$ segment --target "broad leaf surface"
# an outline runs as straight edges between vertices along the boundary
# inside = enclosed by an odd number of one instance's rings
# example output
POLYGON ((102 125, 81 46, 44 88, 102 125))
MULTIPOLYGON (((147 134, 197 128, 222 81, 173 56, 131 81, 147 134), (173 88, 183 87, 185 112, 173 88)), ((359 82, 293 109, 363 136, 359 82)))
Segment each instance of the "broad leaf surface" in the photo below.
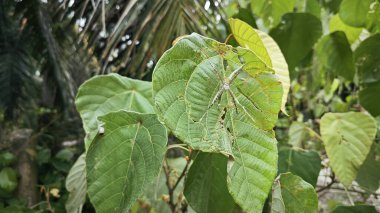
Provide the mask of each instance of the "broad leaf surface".
POLYGON ((85 154, 83 153, 77 160, 74 164, 72 168, 70 170, 68 175, 66 179, 66 188, 69 193, 69 195, 65 205, 67 213, 76 213, 81 212, 82 207, 86 200, 86 192, 87 188, 86 179, 86 169, 85 154))
POLYGON ((91 202, 98 212, 127 212, 128 210, 145 189, 146 186, 152 182, 159 172, 166 149, 167 137, 167 133, 165 128, 157 119, 156 115, 152 114, 143 114, 125 111, 118 111, 109 113, 103 116, 99 117, 99 121, 104 123, 105 133, 97 135, 88 150, 86 158, 88 193, 91 202))
POLYGON ((329 24, 329 28, 330 32, 332 32, 341 31, 345 33, 350 44, 351 44, 358 39, 362 31, 362 28, 358 28, 347 25, 340 19, 339 15, 335 15, 331 17, 329 24))
POLYGON ((343 76, 346 80, 352 81, 355 74, 355 66, 353 58, 353 54, 351 50, 350 45, 344 33, 340 31, 323 36, 319 41, 316 46, 316 52, 321 65, 328 71, 335 75, 343 76))
POLYGON ((281 104, 282 94, 282 85, 273 72, 261 59, 248 49, 239 47, 235 48, 201 36, 196 33, 182 38, 170 49, 165 53, 156 66, 153 75, 153 89, 156 112, 161 121, 180 139, 194 148, 206 152, 220 152, 233 156, 234 161, 228 176, 228 184, 229 190, 237 203, 247 212, 260 211, 270 190, 274 178, 276 174, 277 154, 277 148, 273 130, 281 104), (225 90, 220 100, 212 104, 214 98, 221 87, 224 79, 240 66, 242 70, 230 85, 233 95, 225 90), (245 197, 250 197, 249 201, 245 197))
POLYGON ((251 0, 251 6, 253 13, 261 17, 264 21, 267 27, 271 27, 275 26, 280 22, 281 18, 282 15, 289 12, 292 12, 295 5, 296 0, 286 0, 288 1, 280 0, 273 0, 269 1, 265 0, 251 0))
POLYGON ((301 177, 301 178, 315 187, 317 183, 317 181, 321 167, 321 159, 318 153, 314 151, 306 151, 299 149, 294 149, 284 148, 279 151, 278 172, 281 173, 291 172, 293 174, 301 177))
POLYGON ((83 126, 87 134, 85 142, 87 148, 98 131, 98 123, 97 118, 110 112, 122 110, 126 110, 144 113, 152 113, 153 111, 152 103, 151 84, 150 82, 141 81, 128 78, 115 74, 111 74, 103 76, 96 76, 83 83, 79 89, 75 102, 78 112, 79 112, 83 122, 83 126))
POLYGON ((281 50, 284 55, 286 60, 289 67, 291 73, 304 57, 312 50, 312 48, 322 34, 322 25, 320 20, 316 17, 308 13, 286 13, 282 18, 282 22, 275 28, 270 31, 270 35, 278 44, 281 50))
POLYGON ((342 21, 347 24, 351 26, 358 27, 364 27, 366 23, 367 14, 372 0, 343 0, 340 6, 339 13, 339 15, 342 21))
POLYGON ((372 145, 377 129, 375 120, 369 115, 358 112, 349 112, 347 113, 326 113, 322 118, 320 127, 322 139, 325 145, 326 151, 330 161, 330 165, 340 181, 344 186, 349 187, 354 179, 356 178, 357 172, 361 165, 362 165, 368 154, 372 145))
POLYGON ((272 212, 279 212, 283 213, 287 212, 298 213, 308 212, 313 213, 318 213, 318 199, 317 194, 314 189, 312 185, 306 182, 299 177, 290 173, 286 173, 284 174, 280 174, 279 178, 277 178, 274 184, 274 189, 277 189, 280 185, 281 198, 278 193, 280 192, 276 191, 272 195, 272 212), (286 211, 281 211, 283 208, 277 208, 284 205, 286 211), (273 209, 274 206, 277 209, 273 209))
POLYGON ((253 52, 270 67, 273 69, 281 82, 283 87, 283 92, 281 109, 286 115, 285 105, 287 101, 288 94, 290 87, 290 82, 288 66, 284 57, 279 47, 276 43, 270 36, 265 33, 255 29, 250 26, 246 23, 237 19, 230 19, 229 23, 231 27, 232 33, 240 46, 245 47, 249 49, 253 52))
POLYGON ((204 212, 215 213, 213 212, 224 213, 232 212, 235 205, 233 199, 229 193, 227 187, 227 164, 228 158, 222 154, 212 153, 199 153, 193 163, 186 177, 184 194, 189 204, 195 211, 200 213, 204 212))

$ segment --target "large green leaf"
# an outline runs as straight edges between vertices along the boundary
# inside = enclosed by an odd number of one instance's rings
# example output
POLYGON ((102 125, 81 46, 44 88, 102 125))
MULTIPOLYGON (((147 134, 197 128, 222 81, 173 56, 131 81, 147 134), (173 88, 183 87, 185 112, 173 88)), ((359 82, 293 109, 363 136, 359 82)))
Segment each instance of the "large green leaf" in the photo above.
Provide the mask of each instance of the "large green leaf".
POLYGON ((356 177, 358 169, 362 165, 368 154, 372 145, 377 129, 375 120, 369 115, 359 112, 349 112, 347 113, 327 113, 322 117, 320 127, 322 139, 325 145, 326 151, 330 161, 330 165, 338 178, 344 186, 349 187, 356 177))
POLYGON ((80 213, 83 205, 85 203, 86 199, 86 192, 87 188, 86 179, 86 170, 85 153, 83 153, 77 160, 74 164, 69 173, 66 179, 66 188, 69 193, 65 206, 68 213, 80 213))
POLYGON ((239 47, 235 48, 201 36, 196 33, 182 38, 170 49, 166 52, 156 65, 153 75, 153 89, 156 112, 161 121, 180 139, 194 148, 206 152, 221 152, 232 156, 234 161, 228 177, 228 184, 229 190, 237 203, 247 212, 260 211, 270 190, 274 178, 276 174, 277 154, 277 148, 273 130, 281 104, 282 94, 282 85, 272 70, 250 50, 239 47), (229 86, 234 96, 224 90, 220 101, 213 101, 224 80, 235 70, 241 66, 242 70, 229 86))
POLYGON ((281 50, 284 55, 289 67, 291 73, 304 57, 312 50, 312 48, 322 34, 322 25, 320 20, 316 17, 308 13, 287 13, 282 18, 282 22, 275 28, 270 31, 270 34, 278 44, 281 50))
POLYGON ((215 212, 221 213, 226 212, 231 212, 234 207, 234 203, 233 199, 229 193, 227 187, 227 165, 228 157, 215 153, 199 153, 193 163, 186 178, 184 194, 191 207, 199 213, 204 212, 214 213, 215 212))
POLYGON ((256 30, 246 23, 238 19, 230 19, 229 22, 233 34, 240 46, 245 47, 249 49, 253 52, 263 61, 270 67, 273 69, 281 82, 283 87, 283 92, 281 110, 286 114, 285 105, 287 101, 288 94, 290 87, 290 82, 288 66, 284 57, 280 49, 274 40, 270 36, 263 32, 256 30))
POLYGON ((97 212, 127 212, 130 207, 142 193, 147 185, 156 177, 160 169, 166 149, 167 137, 167 133, 165 128, 157 119, 156 115, 152 114, 142 114, 134 112, 123 111, 109 113, 99 117, 99 121, 104 123, 104 134, 98 134, 94 139, 87 152, 86 159, 88 194, 91 202, 94 206, 97 212))
POLYGON ((272 195, 272 212, 276 212, 283 213, 287 212, 296 213, 310 212, 311 213, 318 212, 318 198, 313 186, 303 180, 299 177, 290 173, 280 174, 280 175, 275 181, 273 189, 274 189, 274 193, 272 195), (278 187, 280 187, 281 197, 279 193, 278 187))
POLYGON ((153 111, 152 103, 151 84, 150 82, 141 81, 128 78, 115 74, 111 74, 103 76, 96 76, 82 84, 78 91, 78 92, 75 102, 78 112, 79 112, 83 122, 83 126, 87 134, 85 142, 87 148, 97 132, 99 123, 98 123, 97 118, 110 112, 122 110, 126 110, 144 113, 152 113, 153 111))
POLYGON ((317 181, 321 167, 321 159, 318 153, 314 151, 306 151, 299 149, 294 149, 284 148, 279 151, 278 170, 279 174, 280 173, 292 172, 291 173, 301 177, 301 178, 315 187, 317 183, 317 181))
POLYGON ((349 206, 345 206, 339 205, 330 212, 333 213, 377 213, 377 211, 375 207, 374 206, 366 205, 361 205, 349 206))
POLYGON ((341 31, 343 31, 346 35, 349 42, 351 44, 358 39, 362 31, 362 28, 358 28, 347 25, 340 19, 339 15, 335 15, 331 17, 329 24, 329 28, 330 32, 341 31))
POLYGON ((269 27, 271 27, 275 26, 280 22, 281 18, 282 15, 289 12, 292 12, 295 5, 296 0, 273 0, 269 1, 265 0, 251 0, 251 6, 253 13, 259 16, 263 19, 265 24, 269 27))
POLYGON ((334 75, 338 75, 343 77, 347 80, 352 81, 355 74, 355 66, 353 58, 353 54, 347 39, 344 33, 340 31, 334 32, 326 35, 320 39, 316 46, 316 52, 321 65, 328 71, 333 73, 334 75))
POLYGON ((343 0, 340 6, 339 13, 339 15, 342 21, 347 24, 351 26, 357 27, 361 27, 365 26, 366 22, 367 14, 372 0, 343 0))

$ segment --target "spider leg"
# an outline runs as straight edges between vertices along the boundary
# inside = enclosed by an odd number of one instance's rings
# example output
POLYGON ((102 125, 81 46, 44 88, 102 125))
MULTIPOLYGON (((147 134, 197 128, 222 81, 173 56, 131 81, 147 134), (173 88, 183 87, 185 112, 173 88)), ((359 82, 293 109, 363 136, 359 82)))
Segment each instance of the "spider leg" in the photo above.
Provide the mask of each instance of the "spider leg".
POLYGON ((238 105, 240 105, 240 104, 236 97, 231 90, 232 89, 228 89, 228 91, 233 101, 234 106, 237 114, 238 114, 238 105))
POLYGON ((217 93, 214 97, 211 103, 211 104, 207 107, 210 108, 215 104, 216 100, 218 100, 221 96, 222 95, 224 90, 223 85, 222 85, 217 93))
POLYGON ((229 82, 232 83, 232 82, 238 75, 242 70, 242 67, 245 65, 243 65, 241 66, 232 72, 228 77, 229 82))

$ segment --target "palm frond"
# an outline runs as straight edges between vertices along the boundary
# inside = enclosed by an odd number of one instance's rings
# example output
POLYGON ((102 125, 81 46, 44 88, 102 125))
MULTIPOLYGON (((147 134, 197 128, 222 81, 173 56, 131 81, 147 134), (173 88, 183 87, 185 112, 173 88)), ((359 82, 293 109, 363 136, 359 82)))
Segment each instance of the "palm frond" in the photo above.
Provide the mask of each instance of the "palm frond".
POLYGON ((148 74, 156 61, 171 44, 176 37, 193 32, 205 35, 210 34, 215 38, 222 39, 226 36, 218 30, 216 24, 216 16, 225 16, 212 0, 212 11, 205 11, 204 6, 206 0, 106 0, 97 0, 89 1, 85 1, 76 1, 73 5, 63 2, 60 6, 56 6, 58 13, 64 13, 66 18, 71 18, 71 24, 76 22, 79 26, 77 43, 93 51, 96 55, 100 62, 101 66, 97 73, 103 73, 116 72, 136 78, 142 78, 148 74))

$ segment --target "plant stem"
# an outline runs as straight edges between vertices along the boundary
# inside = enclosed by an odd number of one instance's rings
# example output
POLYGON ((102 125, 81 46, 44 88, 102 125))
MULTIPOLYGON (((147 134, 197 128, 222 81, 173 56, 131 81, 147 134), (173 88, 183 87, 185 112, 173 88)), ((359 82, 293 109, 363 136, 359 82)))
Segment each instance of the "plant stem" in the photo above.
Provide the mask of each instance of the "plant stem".
POLYGON ((224 44, 226 44, 227 46, 227 44, 231 38, 232 36, 233 38, 233 34, 229 34, 229 35, 225 41, 224 44))
MULTIPOLYGON (((167 162, 167 159, 165 159, 163 166, 164 171, 166 178, 166 183, 168 190, 169 199, 167 202, 172 212, 173 213, 177 213, 178 211, 177 207, 177 203, 174 202, 174 192, 177 187, 181 181, 185 176, 189 167, 191 160, 192 151, 193 150, 189 149, 189 156, 186 157, 186 164, 183 170, 173 186, 171 186, 170 181, 170 168, 167 162)), ((179 148, 185 148, 179 146, 177 147, 179 148)), ((174 146, 171 148, 178 148, 176 147, 174 146)), ((180 145, 178 144, 173 144, 175 145, 180 145)))

